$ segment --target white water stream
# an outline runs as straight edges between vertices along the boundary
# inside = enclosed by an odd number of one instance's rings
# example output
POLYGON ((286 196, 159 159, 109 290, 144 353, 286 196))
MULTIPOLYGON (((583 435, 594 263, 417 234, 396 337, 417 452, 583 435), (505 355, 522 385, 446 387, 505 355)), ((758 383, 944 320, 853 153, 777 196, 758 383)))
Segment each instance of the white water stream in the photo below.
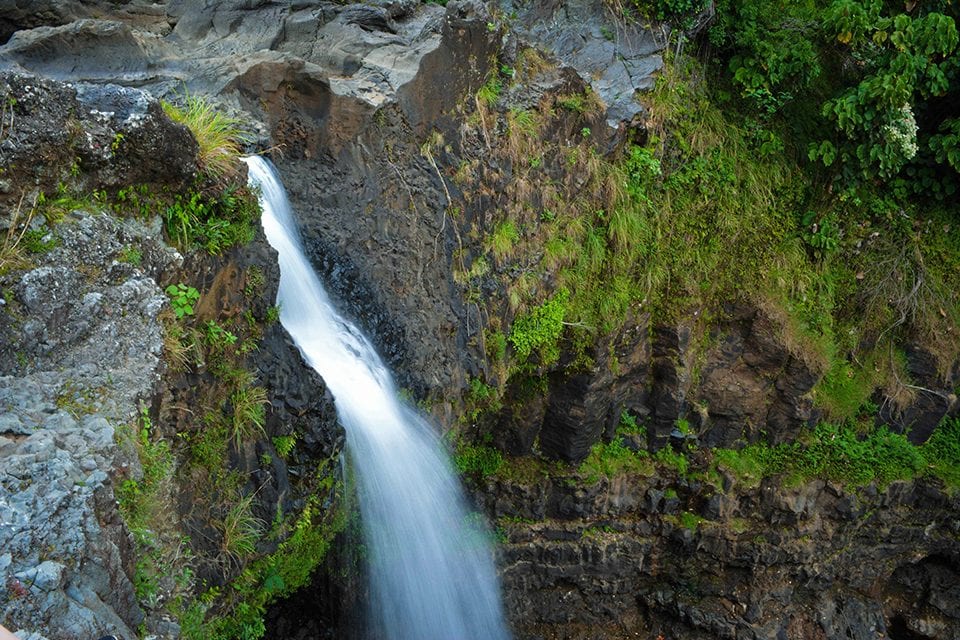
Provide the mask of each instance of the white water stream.
POLYGON ((295 341, 307 363, 321 375, 335 399, 338 415, 345 429, 349 456, 357 481, 369 568, 372 637, 400 640, 505 640, 511 637, 504 622, 498 584, 486 532, 469 515, 458 481, 434 431, 417 412, 399 401, 391 375, 365 336, 335 310, 304 253, 287 196, 273 167, 265 160, 255 156, 246 158, 251 183, 261 189, 262 223, 268 240, 278 253, 281 273, 278 296, 281 322, 295 341))

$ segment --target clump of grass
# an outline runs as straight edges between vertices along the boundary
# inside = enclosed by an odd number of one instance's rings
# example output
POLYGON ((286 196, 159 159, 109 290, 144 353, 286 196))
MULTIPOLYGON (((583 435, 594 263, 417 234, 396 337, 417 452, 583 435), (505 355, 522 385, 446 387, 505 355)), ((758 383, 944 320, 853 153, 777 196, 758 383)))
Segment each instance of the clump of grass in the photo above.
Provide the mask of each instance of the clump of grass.
POLYGON ((239 450, 243 443, 248 441, 255 437, 264 435, 266 411, 265 407, 268 401, 266 392, 264 388, 255 386, 244 386, 235 390, 231 396, 231 401, 233 405, 232 436, 235 445, 239 450))
POLYGON ((516 243, 519 239, 519 233, 515 224, 511 221, 507 220, 496 225, 490 239, 490 248, 497 260, 502 261, 510 256, 516 243))
POLYGON ((36 210, 33 206, 24 213, 23 206, 24 197, 22 196, 12 212, 6 232, 0 241, 0 275, 11 269, 24 267, 27 263, 24 253, 24 240, 29 231, 31 222, 36 210))
POLYGON ((476 95, 477 101, 489 107, 494 105, 499 99, 503 89, 503 85, 499 78, 496 74, 492 74, 486 83, 478 90, 476 95))
POLYGON ((184 125, 190 130, 197 142, 199 149, 198 162, 202 171, 214 179, 228 178, 235 175, 239 166, 242 145, 249 140, 249 136, 242 130, 242 122, 239 118, 231 117, 216 109, 213 104, 201 96, 185 94, 182 106, 167 102, 162 102, 163 109, 173 121, 184 125))
POLYGON ((921 449, 928 468, 929 472, 945 481, 948 487, 955 488, 960 487, 960 418, 945 419, 937 428, 921 449))
POLYGON ((253 554, 264 529, 264 522, 253 514, 252 503, 255 495, 251 494, 238 499, 229 510, 222 521, 218 523, 221 535, 220 559, 226 563, 238 563, 244 558, 253 554))

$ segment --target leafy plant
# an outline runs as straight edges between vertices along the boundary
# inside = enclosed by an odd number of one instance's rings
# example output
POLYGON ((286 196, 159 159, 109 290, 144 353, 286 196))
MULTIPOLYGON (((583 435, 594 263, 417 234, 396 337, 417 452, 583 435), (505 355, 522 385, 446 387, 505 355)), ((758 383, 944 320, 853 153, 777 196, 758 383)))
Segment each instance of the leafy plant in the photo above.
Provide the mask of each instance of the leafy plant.
POLYGON ((922 454, 932 474, 944 479, 948 486, 954 488, 960 487, 960 417, 947 418, 941 422, 921 448, 922 454))
POLYGON ((499 78, 494 73, 488 80, 477 92, 476 97, 478 101, 487 106, 492 106, 498 101, 503 88, 502 84, 499 78))
POLYGON ((180 248, 200 248, 213 255, 217 255, 234 246, 246 244, 252 240, 255 232, 254 227, 260 216, 259 204, 253 195, 245 188, 231 184, 215 197, 198 191, 192 193, 186 198, 178 194, 162 214, 168 234, 180 248))
POLYGON ((635 452, 625 446, 620 436, 616 436, 610 443, 599 442, 592 447, 589 455, 581 463, 578 470, 588 484, 594 484, 602 478, 611 479, 622 474, 630 474, 648 476, 653 472, 653 467, 645 451, 635 452))
POLYGON ((188 315, 194 315, 194 310, 193 305, 198 301, 200 296, 198 290, 183 283, 169 285, 165 290, 170 299, 173 310, 178 319, 188 315))
POLYGON ((207 344, 214 353, 222 353, 227 347, 236 343, 238 339, 236 335, 225 329, 213 320, 209 320, 203 325, 205 340, 207 344))
POLYGON ((278 455, 286 461, 295 448, 298 437, 295 433, 294 434, 274 436, 272 440, 278 455))
POLYGON ((554 297, 515 319, 508 338, 520 362, 525 362, 536 350, 540 355, 540 363, 545 366, 559 359, 559 347, 558 342, 563 330, 564 316, 569 294, 565 291, 560 291, 554 297))

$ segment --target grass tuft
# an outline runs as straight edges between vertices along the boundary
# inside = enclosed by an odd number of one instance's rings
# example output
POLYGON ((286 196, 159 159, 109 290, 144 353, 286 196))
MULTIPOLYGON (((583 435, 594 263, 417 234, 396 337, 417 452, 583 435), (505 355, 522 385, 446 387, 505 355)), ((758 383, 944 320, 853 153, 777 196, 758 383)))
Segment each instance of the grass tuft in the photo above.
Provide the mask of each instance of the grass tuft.
POLYGON ((241 146, 249 140, 249 135, 242 130, 242 120, 227 115, 217 110, 213 104, 201 96, 185 94, 182 107, 165 101, 161 103, 164 110, 173 121, 184 125, 190 130, 197 142, 199 149, 198 162, 202 171, 216 179, 234 177, 240 166, 239 158, 242 152, 241 146))

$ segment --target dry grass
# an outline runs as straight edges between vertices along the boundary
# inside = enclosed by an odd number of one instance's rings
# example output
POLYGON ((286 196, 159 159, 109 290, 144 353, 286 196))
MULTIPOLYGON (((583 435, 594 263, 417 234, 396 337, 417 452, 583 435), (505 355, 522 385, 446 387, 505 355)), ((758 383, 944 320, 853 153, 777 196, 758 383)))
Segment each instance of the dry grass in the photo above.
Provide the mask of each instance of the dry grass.
POLYGON ((21 194, 20 199, 10 215, 9 225, 0 243, 0 275, 12 269, 23 268, 28 264, 22 244, 22 240, 28 231, 36 210, 33 205, 28 212, 23 212, 23 205, 26 194, 21 194))

